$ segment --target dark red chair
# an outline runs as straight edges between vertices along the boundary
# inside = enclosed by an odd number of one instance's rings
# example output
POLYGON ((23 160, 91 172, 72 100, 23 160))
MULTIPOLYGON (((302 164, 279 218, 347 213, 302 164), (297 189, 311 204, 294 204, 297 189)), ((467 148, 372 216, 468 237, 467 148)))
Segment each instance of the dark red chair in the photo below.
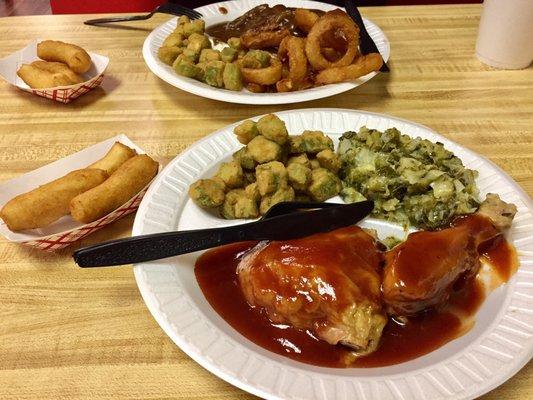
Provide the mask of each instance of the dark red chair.
POLYGON ((106 13, 122 13, 149 12, 166 1, 164 0, 91 0, 87 1, 69 0, 50 0, 51 9, 53 14, 83 14, 106 13))

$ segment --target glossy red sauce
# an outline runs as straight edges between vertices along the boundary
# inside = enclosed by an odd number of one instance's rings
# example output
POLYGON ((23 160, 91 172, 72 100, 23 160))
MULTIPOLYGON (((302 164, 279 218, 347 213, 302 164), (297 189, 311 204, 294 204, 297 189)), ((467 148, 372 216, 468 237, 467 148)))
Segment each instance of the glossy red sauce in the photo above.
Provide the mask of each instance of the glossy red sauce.
MULTIPOLYGON (((458 282, 446 308, 438 311, 433 310, 411 318, 404 324, 391 318, 384 329, 379 348, 368 356, 354 358, 349 349, 341 345, 333 346, 314 337, 312 333, 285 325, 272 323, 262 309, 251 307, 246 301, 240 289, 236 269, 242 255, 257 243, 246 242, 221 247, 206 252, 198 260, 195 269, 196 278, 204 294, 211 305, 229 324, 249 340, 266 349, 298 361, 318 366, 342 368, 347 367, 380 367, 397 364, 419 357, 432 351, 463 334, 468 330, 458 315, 465 317, 474 315, 485 298, 484 288, 475 278, 458 282)), ((514 249, 505 240, 499 239, 485 246, 483 253, 501 277, 508 279, 516 268, 514 249)))
POLYGON ((489 246, 484 246, 481 252, 482 254, 482 258, 490 264, 493 270, 501 281, 505 282, 509 280, 511 276, 515 273, 518 267, 518 261, 516 252, 513 246, 508 243, 501 235, 493 243, 489 243, 489 246))

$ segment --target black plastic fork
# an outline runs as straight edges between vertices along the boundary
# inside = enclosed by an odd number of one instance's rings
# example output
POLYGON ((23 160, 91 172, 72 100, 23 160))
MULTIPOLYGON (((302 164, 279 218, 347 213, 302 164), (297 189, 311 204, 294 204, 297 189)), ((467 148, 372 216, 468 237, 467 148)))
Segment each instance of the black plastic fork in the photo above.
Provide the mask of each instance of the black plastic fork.
POLYGON ((156 7, 150 14, 119 17, 115 17, 94 19, 88 20, 84 22, 84 24, 93 26, 98 25, 116 22, 138 21, 142 20, 146 20, 152 17, 156 13, 163 13, 180 16, 185 15, 192 19, 197 19, 202 17, 202 14, 196 11, 180 5, 170 2, 168 2, 156 7))

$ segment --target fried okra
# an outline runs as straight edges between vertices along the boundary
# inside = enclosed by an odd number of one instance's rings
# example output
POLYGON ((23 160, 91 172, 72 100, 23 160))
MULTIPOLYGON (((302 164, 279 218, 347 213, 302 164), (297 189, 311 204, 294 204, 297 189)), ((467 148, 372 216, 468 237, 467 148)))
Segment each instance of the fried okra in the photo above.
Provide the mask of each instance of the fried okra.
POLYGON ((205 82, 205 71, 207 64, 207 62, 200 62, 196 64, 197 69, 197 73, 195 77, 195 78, 200 81, 205 82))
POLYGON ((195 64, 198 62, 199 55, 200 54, 195 51, 191 49, 187 48, 185 48, 182 53, 182 56, 186 58, 195 64))
POLYGON ((323 132, 319 131, 305 131, 300 135, 296 136, 292 136, 289 138, 290 144, 290 153, 303 153, 316 154, 323 150, 328 149, 333 150, 333 143, 332 139, 326 136, 323 132))
POLYGON ((268 67, 270 64, 271 56, 269 52, 261 50, 250 50, 241 60, 242 65, 244 68, 259 69, 268 67))
POLYGON ((234 128, 234 133, 239 141, 241 143, 245 145, 247 144, 255 137, 259 134, 256 122, 250 120, 246 120, 234 128))
POLYGON ((158 50, 158 58, 164 63, 171 66, 179 55, 183 52, 183 48, 179 47, 160 47, 158 50))
POLYGON ((227 193, 220 211, 223 217, 227 219, 244 218, 254 218, 258 217, 259 213, 256 201, 249 197, 244 189, 234 189, 227 193))
POLYGON ((183 15, 179 17, 177 21, 177 26, 184 25, 182 24, 190 23, 190 18, 188 16, 184 15, 183 15))
POLYGON ((201 50, 199 58, 199 62, 202 62, 217 61, 221 59, 219 51, 207 48, 205 48, 201 50))
POLYGON ((311 180, 311 169, 302 164, 294 162, 287 166, 286 171, 287 169, 288 179, 291 186, 295 189, 301 191, 305 191, 309 185, 311 180))
POLYGON ((238 52, 237 50, 231 47, 224 47, 220 52, 220 59, 225 62, 230 63, 236 60, 238 52))
POLYGON ((264 214, 274 205, 281 202, 288 201, 294 201, 295 197, 295 193, 293 188, 289 186, 284 187, 279 189, 271 195, 264 196, 261 200, 259 210, 260 214, 264 214))
POLYGON ((321 168, 319 161, 316 159, 310 159, 309 161, 311 169, 316 169, 321 168))
POLYGON ((215 180, 211 179, 201 179, 191 185, 188 193, 191 199, 201 208, 212 208, 217 207, 223 204, 225 199, 224 186, 215 180))
POLYGON ((290 157, 287 162, 287 166, 289 166, 292 164, 297 163, 295 164, 300 164, 308 168, 311 168, 311 164, 309 159, 305 153, 301 154, 290 157))
POLYGON ((228 188, 237 188, 243 186, 243 171, 240 164, 234 161, 230 161, 232 162, 222 163, 216 175, 216 176, 220 178, 228 188))
POLYGON ((253 181, 253 183, 248 184, 245 188, 246 195, 250 198, 256 202, 259 202, 261 198, 257 183, 253 181))
POLYGON ((250 154, 257 163, 261 164, 266 163, 272 161, 279 160, 282 155, 282 149, 280 145, 260 135, 255 137, 248 143, 247 147, 250 154))
POLYGON ((191 50, 192 51, 199 56, 202 50, 205 49, 210 49, 211 45, 209 40, 205 35, 197 33, 194 33, 189 36, 188 40, 187 49, 191 50))
POLYGON ((284 122, 274 114, 268 114, 258 120, 257 124, 257 128, 260 134, 268 139, 273 141, 281 145, 285 144, 288 139, 288 132, 284 122))
POLYGON ((283 163, 277 161, 274 161, 256 166, 256 180, 258 189, 261 196, 267 195, 287 186, 288 182, 288 178, 287 171, 283 163))
POLYGON ((256 180, 255 171, 252 171, 244 170, 243 175, 245 184, 248 184, 256 182, 256 180))
POLYGON ((171 67, 180 75, 187 77, 192 78, 196 77, 198 73, 198 67, 194 63, 190 61, 185 58, 179 58, 184 54, 180 54, 171 67))
POLYGON ((190 36, 194 33, 201 34, 203 34, 205 29, 205 21, 201 19, 197 19, 189 22, 186 22, 180 26, 184 27, 182 29, 182 30, 185 37, 189 37, 190 36))
POLYGON ((162 44, 162 47, 179 47, 183 45, 183 35, 180 33, 174 32, 172 33, 166 37, 162 44))
POLYGON ((225 63, 221 61, 211 61, 206 64, 204 79, 206 83, 212 86, 216 87, 220 87, 220 88, 224 86, 223 73, 224 73, 225 63))
POLYGON ((242 45, 241 40, 239 37, 230 37, 227 42, 230 47, 238 51, 242 49, 242 45))
POLYGON ((238 91, 242 90, 243 86, 242 74, 240 68, 236 65, 232 63, 226 63, 223 73, 223 79, 224 87, 229 90, 238 91))
POLYGON ((322 168, 325 168, 336 174, 340 170, 341 166, 341 162, 340 158, 333 150, 329 149, 325 149, 320 152, 315 156, 322 168))
POLYGON ((330 171, 324 168, 318 168, 311 171, 311 182, 308 188, 308 192, 315 201, 324 201, 340 193, 342 186, 339 178, 330 171))
POLYGON ((248 170, 254 170, 255 172, 256 163, 250 154, 247 148, 248 147, 243 147, 233 154, 233 158, 236 162, 240 164, 243 169, 248 170))

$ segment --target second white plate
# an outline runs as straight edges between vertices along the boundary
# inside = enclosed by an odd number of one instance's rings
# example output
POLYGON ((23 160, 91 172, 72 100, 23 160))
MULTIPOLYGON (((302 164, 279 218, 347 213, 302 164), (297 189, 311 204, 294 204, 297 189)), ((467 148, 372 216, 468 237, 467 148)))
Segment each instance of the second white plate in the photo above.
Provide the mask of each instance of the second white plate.
MULTIPOLYGON (((286 104, 307 101, 327 97, 350 90, 366 82, 376 75, 376 72, 368 74, 354 81, 322 86, 295 92, 279 93, 252 93, 244 89, 238 92, 212 87, 202 82, 178 75, 172 68, 159 60, 157 56, 157 51, 167 36, 175 29, 177 18, 174 18, 154 29, 145 40, 143 47, 143 56, 148 66, 154 74, 171 85, 188 92, 207 98, 228 102, 246 104, 286 104)), ((248 0, 244 1, 231 1, 212 4, 195 9, 202 14, 207 26, 234 19, 258 5, 263 4, 275 5, 281 3, 288 7, 298 7, 319 9, 327 11, 338 8, 329 4, 312 1, 286 0, 248 0), (220 6, 228 10, 227 14, 220 14, 220 6)), ((390 52, 390 45, 388 39, 380 28, 371 21, 364 19, 365 26, 367 30, 385 61, 389 60, 390 52)))

